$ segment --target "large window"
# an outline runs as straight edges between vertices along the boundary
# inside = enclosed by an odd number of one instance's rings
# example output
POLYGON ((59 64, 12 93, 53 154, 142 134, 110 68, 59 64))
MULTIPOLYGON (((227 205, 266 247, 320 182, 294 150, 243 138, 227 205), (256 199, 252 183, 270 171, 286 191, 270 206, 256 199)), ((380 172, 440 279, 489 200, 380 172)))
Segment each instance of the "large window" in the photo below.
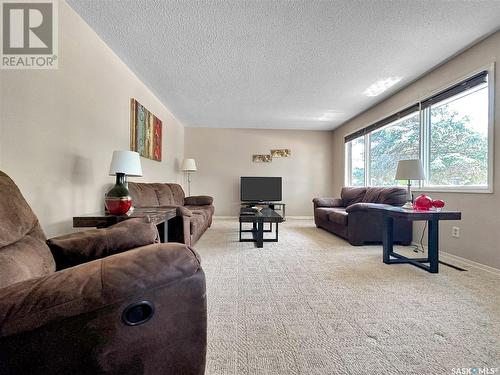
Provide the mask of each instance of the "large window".
POLYGON ((488 185, 488 88, 486 83, 475 88, 438 103, 430 107, 430 160, 428 179, 428 186, 473 186, 484 187, 488 185))
POLYGON ((491 191, 492 161, 492 139, 491 106, 489 100, 492 89, 488 76, 491 72, 483 71, 442 91, 437 94, 346 137, 346 184, 353 186, 386 186, 406 183, 394 179, 398 161, 408 159, 420 159, 426 173, 426 180, 412 182, 413 186, 429 190, 452 190, 491 191))
POLYGON ((420 132, 419 113, 416 112, 402 119, 396 121, 371 133, 369 137, 370 149, 370 166, 369 164, 370 178, 369 185, 374 186, 390 186, 395 184, 394 177, 398 161, 404 159, 418 159, 420 151, 420 132))
POLYGON ((348 168, 350 176, 349 175, 350 185, 353 186, 365 186, 365 142, 364 137, 360 137, 348 143, 346 148, 347 158, 350 162, 348 168))

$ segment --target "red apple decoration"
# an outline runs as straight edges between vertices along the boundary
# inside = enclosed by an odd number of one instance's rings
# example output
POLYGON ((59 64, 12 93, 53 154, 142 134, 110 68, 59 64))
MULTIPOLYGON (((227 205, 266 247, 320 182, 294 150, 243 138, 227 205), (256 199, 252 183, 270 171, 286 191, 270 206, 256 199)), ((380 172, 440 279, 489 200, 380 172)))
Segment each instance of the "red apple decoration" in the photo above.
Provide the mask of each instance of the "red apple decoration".
POLYGON ((433 200, 432 204, 435 208, 440 209, 441 209, 445 206, 445 202, 443 200, 439 200, 440 199, 436 200, 433 200))
POLYGON ((422 194, 416 198, 414 204, 414 208, 418 210, 428 210, 433 207, 433 203, 432 199, 428 196, 422 194))

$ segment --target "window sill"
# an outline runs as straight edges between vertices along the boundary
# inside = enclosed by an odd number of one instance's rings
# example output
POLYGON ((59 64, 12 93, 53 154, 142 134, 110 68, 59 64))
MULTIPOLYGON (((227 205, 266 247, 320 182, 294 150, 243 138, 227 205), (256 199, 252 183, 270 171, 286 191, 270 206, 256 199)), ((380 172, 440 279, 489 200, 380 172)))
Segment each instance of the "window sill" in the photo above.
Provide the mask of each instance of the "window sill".
POLYGON ((431 187, 415 188, 411 187, 412 192, 424 192, 447 193, 461 193, 484 194, 493 194, 493 187, 485 188, 461 188, 441 187, 443 188, 437 187, 431 187))

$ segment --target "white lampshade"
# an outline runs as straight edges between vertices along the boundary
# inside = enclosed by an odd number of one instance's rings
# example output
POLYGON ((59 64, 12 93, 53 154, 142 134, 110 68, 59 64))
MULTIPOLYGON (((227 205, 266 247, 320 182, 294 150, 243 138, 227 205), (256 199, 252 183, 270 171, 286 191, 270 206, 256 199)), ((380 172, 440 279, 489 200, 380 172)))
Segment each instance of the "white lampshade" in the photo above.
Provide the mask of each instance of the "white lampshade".
POLYGON ((425 180, 425 175, 420 159, 412 159, 410 160, 400 160, 398 163, 395 180, 425 180))
POLYGON ((184 159, 182 165, 181 170, 183 171, 192 172, 197 171, 197 169, 195 159, 189 158, 188 159, 184 159))
POLYGON ((132 151, 114 151, 113 154, 110 166, 109 174, 114 175, 118 173, 123 173, 129 176, 133 176, 135 177, 142 176, 142 170, 139 153, 132 151))

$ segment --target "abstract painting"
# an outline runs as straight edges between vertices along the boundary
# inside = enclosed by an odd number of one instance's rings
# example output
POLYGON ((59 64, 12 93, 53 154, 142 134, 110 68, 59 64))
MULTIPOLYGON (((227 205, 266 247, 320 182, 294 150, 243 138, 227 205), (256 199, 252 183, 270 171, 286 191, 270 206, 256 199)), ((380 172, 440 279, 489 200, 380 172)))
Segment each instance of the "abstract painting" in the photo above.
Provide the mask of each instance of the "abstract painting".
POLYGON ((131 99, 131 126, 130 149, 139 153, 143 157, 158 161, 162 161, 162 121, 155 116, 142 105, 134 99, 131 99))
POLYGON ((253 155, 253 159, 252 157, 253 162, 258 163, 267 163, 272 162, 272 158, 271 155, 265 154, 261 154, 259 155, 253 155))
POLYGON ((274 157, 290 157, 291 155, 291 149, 272 149, 271 152, 271 156, 274 157))

